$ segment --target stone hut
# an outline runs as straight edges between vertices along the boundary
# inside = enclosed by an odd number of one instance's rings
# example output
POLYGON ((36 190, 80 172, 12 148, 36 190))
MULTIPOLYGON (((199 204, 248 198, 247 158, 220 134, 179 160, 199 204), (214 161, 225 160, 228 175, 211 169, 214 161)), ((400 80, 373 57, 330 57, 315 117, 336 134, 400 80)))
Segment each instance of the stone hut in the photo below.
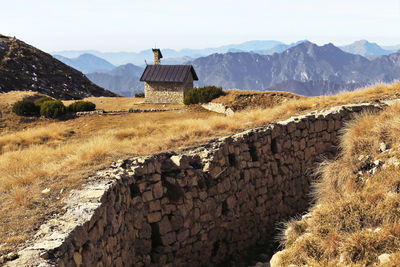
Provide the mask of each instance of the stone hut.
POLYGON ((160 49, 153 49, 154 57, 154 65, 147 65, 139 81, 145 81, 145 103, 159 103, 182 104, 186 94, 193 86, 193 81, 198 79, 197 75, 192 65, 161 65, 160 60, 162 56, 160 49))

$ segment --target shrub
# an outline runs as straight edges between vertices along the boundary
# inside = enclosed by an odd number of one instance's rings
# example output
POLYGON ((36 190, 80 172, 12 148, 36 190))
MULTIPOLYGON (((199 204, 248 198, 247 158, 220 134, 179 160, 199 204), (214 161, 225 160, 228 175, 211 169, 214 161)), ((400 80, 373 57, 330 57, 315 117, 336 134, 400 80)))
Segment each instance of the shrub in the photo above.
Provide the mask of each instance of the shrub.
POLYGON ((40 108, 40 114, 48 118, 57 118, 65 114, 66 112, 66 108, 63 103, 59 100, 50 100, 52 101, 47 101, 43 102, 40 108))
POLYGON ((20 116, 34 116, 39 115, 40 109, 40 107, 36 106, 33 101, 27 100, 20 100, 22 101, 18 101, 13 105, 12 110, 15 113, 20 116))
POLYGON ((145 94, 143 93, 137 93, 136 92, 135 97, 140 98, 144 98, 145 96, 145 94))
POLYGON ((184 99, 184 103, 185 105, 202 103, 206 103, 220 96, 225 94, 223 91, 221 87, 211 86, 204 86, 206 87, 196 88, 190 89, 187 93, 184 99))
POLYGON ((186 94, 184 98, 184 104, 186 105, 195 104, 199 103, 199 99, 198 95, 199 95, 197 91, 198 91, 198 88, 192 88, 194 89, 190 89, 186 94))
POLYGON ((96 106, 94 103, 87 101, 76 101, 68 106, 68 111, 73 112, 90 111, 91 111, 95 110, 96 106))
POLYGON ((49 97, 42 97, 40 98, 35 100, 34 103, 37 107, 38 106, 40 112, 40 108, 43 102, 44 103, 46 101, 51 101, 55 100, 49 97))

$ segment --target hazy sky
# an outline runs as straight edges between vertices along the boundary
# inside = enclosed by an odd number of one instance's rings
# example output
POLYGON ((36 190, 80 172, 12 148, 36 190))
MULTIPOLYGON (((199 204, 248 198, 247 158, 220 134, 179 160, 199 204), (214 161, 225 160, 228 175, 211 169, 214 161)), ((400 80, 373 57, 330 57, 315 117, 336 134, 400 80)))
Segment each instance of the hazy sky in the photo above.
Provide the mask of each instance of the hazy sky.
POLYGON ((176 49, 212 47, 251 40, 278 40, 288 43, 306 39, 319 44, 331 42, 337 45, 347 44, 356 40, 365 39, 384 45, 400 44, 400 0, 239 0, 204 0, 200 1, 182 0, 14 0, 1 2, 0 33, 18 38, 48 52, 62 50, 93 49, 104 51, 137 51, 153 47, 155 43, 161 48, 172 48, 176 49))

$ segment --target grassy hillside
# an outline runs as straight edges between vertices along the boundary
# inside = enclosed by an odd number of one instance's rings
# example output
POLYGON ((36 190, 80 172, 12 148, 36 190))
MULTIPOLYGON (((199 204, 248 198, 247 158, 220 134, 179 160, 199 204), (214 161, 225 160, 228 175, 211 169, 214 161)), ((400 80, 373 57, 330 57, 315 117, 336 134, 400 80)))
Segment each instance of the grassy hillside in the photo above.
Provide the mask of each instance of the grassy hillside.
POLYGON ((282 241, 285 249, 276 256, 274 260, 280 259, 280 266, 288 266, 292 264, 299 266, 370 266, 378 264, 384 266, 400 266, 400 104, 397 104, 378 114, 366 113, 358 117, 352 122, 348 124, 341 139, 341 153, 336 160, 324 163, 319 170, 320 180, 315 186, 315 194, 316 202, 308 214, 304 215, 300 220, 294 220, 288 223, 283 235, 282 241))
MULTIPOLYGON (((0 94, 0 109, 3 114, 10 114, 0 118, 3 125, 8 125, 0 134, 0 219, 0 254, 13 250, 20 243, 33 235, 42 221, 60 211, 62 204, 62 198, 68 195, 70 190, 76 188, 89 180, 88 176, 96 170, 109 165, 114 160, 130 156, 147 154, 193 146, 214 138, 253 127, 284 119, 295 115, 346 103, 355 103, 400 97, 400 83, 392 85, 381 85, 360 91, 327 97, 305 98, 289 97, 287 101, 280 101, 274 106, 268 108, 243 110, 230 117, 205 111, 198 107, 172 106, 175 108, 165 112, 151 113, 127 113, 116 115, 93 115, 62 121, 32 117, 19 119, 18 123, 14 123, 15 116, 10 113, 11 104, 24 96, 14 92, 0 94)), ((151 107, 140 103, 143 99, 101 97, 89 99, 102 108, 115 110, 140 107, 147 108, 151 107)), ((152 105, 161 109, 171 107, 163 105, 152 105)), ((230 104, 235 105, 234 101, 230 104)))

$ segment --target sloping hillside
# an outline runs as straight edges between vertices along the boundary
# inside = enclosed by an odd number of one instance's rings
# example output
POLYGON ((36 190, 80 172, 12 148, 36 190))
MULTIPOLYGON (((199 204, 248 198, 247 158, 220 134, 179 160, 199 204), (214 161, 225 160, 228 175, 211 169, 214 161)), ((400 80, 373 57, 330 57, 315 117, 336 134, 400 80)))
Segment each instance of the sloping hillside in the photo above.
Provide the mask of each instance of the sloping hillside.
POLYGON ((272 266, 288 266, 292 264, 296 266, 400 266, 400 134, 400 104, 396 104, 379 114, 364 114, 348 125, 341 142, 341 155, 337 160, 323 164, 320 169, 320 182, 316 184, 315 191, 316 202, 309 212, 300 219, 289 222, 284 232, 282 240, 285 249, 274 256, 271 262, 272 266))
POLYGON ((50 55, 39 50, 15 38, 0 35, 0 92, 19 91, 26 91, 30 90, 42 93, 56 98, 65 99, 75 99, 92 96, 115 96, 117 95, 96 85, 91 82, 80 72, 55 59, 50 55))

